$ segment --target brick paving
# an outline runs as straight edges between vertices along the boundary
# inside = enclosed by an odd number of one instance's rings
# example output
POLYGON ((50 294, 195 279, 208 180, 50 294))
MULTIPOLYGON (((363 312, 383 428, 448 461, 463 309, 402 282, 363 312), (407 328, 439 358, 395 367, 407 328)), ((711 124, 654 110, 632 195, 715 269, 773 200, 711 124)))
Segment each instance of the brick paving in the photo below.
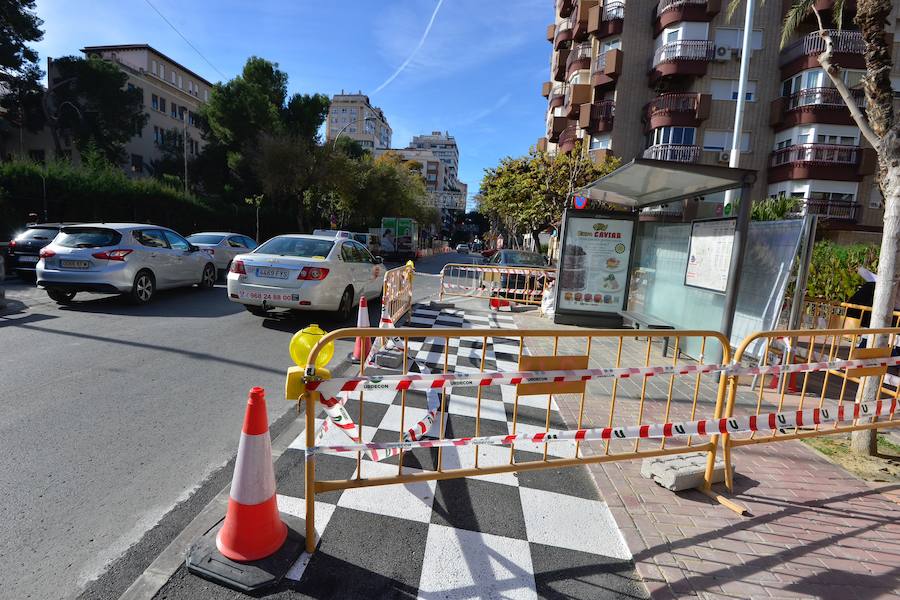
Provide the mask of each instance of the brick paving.
MULTIPOLYGON (((800 442, 790 441, 734 448, 735 493, 731 498, 749 509, 750 516, 741 517, 697 491, 673 493, 640 476, 640 459, 588 465, 633 555, 636 566, 652 598, 824 598, 847 599, 900 598, 900 484, 880 485, 861 481, 800 442)), ((585 426, 601 426, 610 422, 610 380, 590 383, 582 421, 585 426)), ((614 422, 618 425, 636 423, 641 381, 622 381, 618 385, 614 422)), ((665 415, 669 378, 648 378, 643 423, 659 422, 665 415)), ((669 420, 677 420, 689 417, 696 380, 675 378, 669 420)), ((611 366, 615 363, 616 341, 595 339, 592 344, 590 367, 611 366)), ((709 377, 698 384, 697 419, 712 415, 716 391, 715 378, 709 377)), ((647 341, 626 338, 622 350, 622 366, 645 364, 647 341)), ((556 401, 569 428, 577 425, 581 395, 557 395, 556 401)), ((585 352, 585 338, 560 338, 558 354, 577 354, 585 352)), ((521 328, 548 328, 548 321, 531 312, 514 314, 521 328)), ((525 342, 533 355, 553 354, 551 338, 530 338, 525 342)), ((755 405, 756 395, 744 389, 737 400, 745 411, 755 405)), ((663 358, 658 344, 652 346, 649 364, 671 364, 672 358, 663 358)), ((604 452, 602 441, 582 445, 586 455, 604 452)), ((614 451, 632 450, 634 442, 629 440, 610 447, 614 451)))

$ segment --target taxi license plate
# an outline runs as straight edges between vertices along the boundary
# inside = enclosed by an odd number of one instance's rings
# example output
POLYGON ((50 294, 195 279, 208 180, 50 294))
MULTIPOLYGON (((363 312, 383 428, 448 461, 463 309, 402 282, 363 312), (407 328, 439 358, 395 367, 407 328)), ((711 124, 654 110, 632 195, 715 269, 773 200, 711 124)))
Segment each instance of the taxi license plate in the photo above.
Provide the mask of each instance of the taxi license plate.
POLYGON ((256 269, 256 276, 258 277, 276 279, 286 280, 288 277, 288 271, 284 269, 270 268, 263 268, 261 267, 256 269))
POLYGON ((60 266, 64 268, 81 269, 87 269, 89 266, 89 262, 81 260, 60 260, 60 266))

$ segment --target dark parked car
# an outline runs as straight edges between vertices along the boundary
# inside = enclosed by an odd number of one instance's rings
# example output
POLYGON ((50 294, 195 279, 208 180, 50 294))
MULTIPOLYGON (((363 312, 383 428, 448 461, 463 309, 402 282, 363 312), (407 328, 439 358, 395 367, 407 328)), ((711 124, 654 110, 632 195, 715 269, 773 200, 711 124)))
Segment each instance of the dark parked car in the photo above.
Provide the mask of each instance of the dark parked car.
MULTIPOLYGON (((510 274, 502 273, 500 279, 500 286, 501 290, 514 289, 522 289, 523 293, 507 292, 500 292, 501 296, 514 300, 540 300, 538 292, 542 291, 545 277, 541 276, 527 276, 523 274, 510 274), (528 293, 524 293, 527 288, 528 293)), ((537 268, 547 268, 547 260, 543 255, 533 252, 503 249, 497 252, 485 263, 490 266, 537 268)))
POLYGON ((53 241, 62 226, 69 225, 68 223, 38 223, 29 225, 25 230, 10 241, 7 252, 9 259, 8 263, 10 270, 14 272, 21 278, 34 281, 35 277, 36 266, 40 258, 39 254, 42 249, 53 241))

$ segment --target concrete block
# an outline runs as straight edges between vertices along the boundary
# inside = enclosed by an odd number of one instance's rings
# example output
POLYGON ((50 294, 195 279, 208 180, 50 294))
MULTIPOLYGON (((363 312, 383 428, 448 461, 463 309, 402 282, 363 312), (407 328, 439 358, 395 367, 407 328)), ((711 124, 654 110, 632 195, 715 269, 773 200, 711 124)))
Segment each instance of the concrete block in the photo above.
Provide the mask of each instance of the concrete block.
MULTIPOLYGON (((641 475, 646 478, 651 479, 663 487, 673 491, 678 491, 695 488, 702 484, 707 460, 706 454, 689 454, 658 457, 643 459, 641 467, 641 475)), ((721 458, 717 457, 713 473, 713 483, 718 483, 724 481, 724 462, 721 458)))

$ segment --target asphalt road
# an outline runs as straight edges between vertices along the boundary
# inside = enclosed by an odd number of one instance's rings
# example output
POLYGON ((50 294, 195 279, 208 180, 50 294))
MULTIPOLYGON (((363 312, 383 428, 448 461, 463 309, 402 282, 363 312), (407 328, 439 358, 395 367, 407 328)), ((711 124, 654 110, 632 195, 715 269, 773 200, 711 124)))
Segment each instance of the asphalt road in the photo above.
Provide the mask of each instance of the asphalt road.
MULTIPOLYGON (((149 305, 135 308, 114 297, 80 295, 73 306, 56 306, 42 291, 18 282, 7 282, 8 309, 0 312, 0 399, 3 415, 0 425, 0 579, 3 598, 72 598, 165 517, 169 518, 203 491, 202 483, 222 487, 222 470, 236 452, 248 388, 258 385, 266 388, 270 424, 295 408, 283 396, 284 372, 291 365, 287 349, 292 333, 314 321, 328 331, 356 322, 338 323, 328 314, 262 320, 227 300, 223 284, 206 291, 193 288, 163 292, 149 305)), ((471 258, 448 254, 417 261, 419 273, 437 273, 445 262, 469 262, 471 258)), ((438 279, 427 275, 415 278, 414 295, 417 302, 437 297, 438 279)), ((170 531, 154 542, 153 548, 163 548, 178 531, 170 531)), ((334 356, 345 357, 351 347, 338 345, 334 356)), ((377 324, 378 308, 372 305, 370 318, 377 324)))

